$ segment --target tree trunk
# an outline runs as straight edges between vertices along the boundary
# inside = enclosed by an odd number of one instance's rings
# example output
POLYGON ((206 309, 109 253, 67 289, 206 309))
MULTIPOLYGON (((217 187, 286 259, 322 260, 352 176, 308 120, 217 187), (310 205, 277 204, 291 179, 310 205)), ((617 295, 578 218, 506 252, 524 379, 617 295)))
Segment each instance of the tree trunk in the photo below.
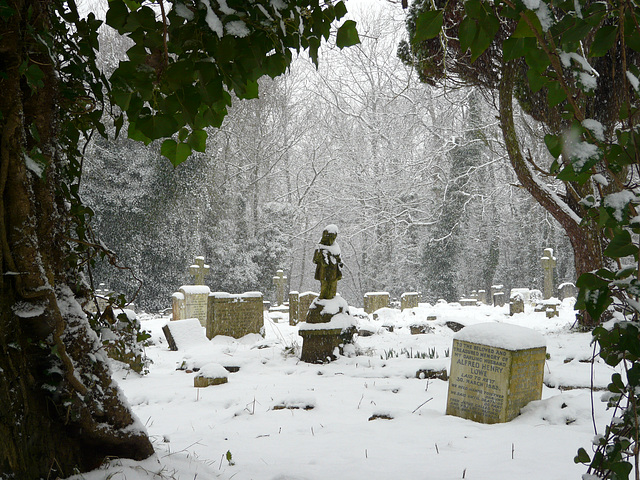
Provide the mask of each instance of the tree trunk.
POLYGON ((56 141, 57 112, 57 74, 47 53, 38 51, 31 28, 36 32, 49 29, 49 5, 45 2, 17 0, 10 4, 16 13, 0 22, 0 69, 5 75, 0 77, 0 234, 2 275, 0 279, 0 458, 0 477, 30 479, 65 477, 78 471, 87 471, 98 466, 107 455, 141 459, 153 454, 153 449, 144 430, 124 403, 117 386, 111 379, 104 352, 76 298, 76 292, 82 290, 69 258, 70 250, 67 240, 70 215, 67 201, 60 192, 62 160, 56 141), (37 66, 43 74, 43 86, 32 88, 23 75, 22 65, 37 66), (37 146, 43 155, 44 172, 40 175, 27 153, 37 146))
MULTIPOLYGON (((601 268, 604 266, 603 247, 601 241, 602 236, 599 227, 589 218, 586 223, 582 221, 585 215, 577 201, 588 193, 585 189, 590 188, 588 183, 583 186, 571 183, 567 188, 574 191, 573 198, 569 195, 571 206, 537 178, 523 157, 518 140, 513 117, 513 90, 517 72, 513 61, 504 63, 499 90, 499 107, 501 128, 510 160, 518 179, 524 188, 534 197, 536 201, 552 215, 560 224, 569 238, 573 248, 575 268, 577 277, 584 273, 601 268)), ((585 326, 590 326, 595 322, 584 311, 580 323, 585 326)))

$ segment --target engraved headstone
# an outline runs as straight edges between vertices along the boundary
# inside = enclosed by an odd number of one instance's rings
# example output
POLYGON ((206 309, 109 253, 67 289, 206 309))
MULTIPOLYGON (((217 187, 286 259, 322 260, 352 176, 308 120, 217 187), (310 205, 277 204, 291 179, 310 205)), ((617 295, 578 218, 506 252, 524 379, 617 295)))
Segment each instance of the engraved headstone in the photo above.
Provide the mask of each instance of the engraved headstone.
POLYGON ((548 299, 552 297, 554 292, 553 271, 556 266, 556 259, 553 255, 553 248, 545 248, 541 261, 544 271, 544 299, 548 299))
POLYGON ((261 292, 247 292, 243 294, 231 294, 224 292, 213 292, 208 295, 208 306, 206 326, 206 336, 210 339, 217 335, 222 335, 239 338, 249 334, 263 334, 264 324, 263 296, 261 292))
POLYGON ((508 422, 518 415, 521 408, 530 402, 541 398, 546 352, 545 340, 538 332, 524 327, 501 323, 485 323, 466 327, 455 335, 453 343, 446 413, 479 422, 488 424, 508 422))
POLYGON ((487 294, 486 290, 482 289, 478 290, 478 298, 477 296, 478 301, 482 304, 487 304, 487 294))
POLYGON ((172 297, 174 307, 172 320, 183 320, 189 318, 198 318, 202 326, 206 326, 208 296, 210 292, 209 286, 203 285, 184 285, 179 288, 178 292, 174 293, 172 297))
POLYGON ((498 307, 504 306, 506 301, 504 291, 504 287, 501 283, 497 285, 491 285, 491 300, 493 305, 498 307))
POLYGON ((373 314, 377 309, 389 307, 390 296, 388 292, 367 292, 364 296, 364 308, 365 312, 369 314, 373 314))
POLYGON ((285 301, 285 295, 288 279, 288 277, 284 275, 284 271, 280 269, 276 271, 276 276, 273 277, 273 282, 276 288, 276 304, 279 306, 283 305, 285 301))

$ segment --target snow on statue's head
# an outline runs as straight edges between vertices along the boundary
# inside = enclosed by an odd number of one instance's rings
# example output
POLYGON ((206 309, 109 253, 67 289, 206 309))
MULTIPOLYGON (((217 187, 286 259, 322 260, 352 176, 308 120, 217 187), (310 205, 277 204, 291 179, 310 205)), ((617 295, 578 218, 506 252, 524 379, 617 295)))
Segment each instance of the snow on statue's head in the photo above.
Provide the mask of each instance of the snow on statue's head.
POLYGON ((332 245, 336 238, 339 231, 338 227, 334 223, 326 226, 323 232, 322 237, 320 244, 325 245, 332 245))

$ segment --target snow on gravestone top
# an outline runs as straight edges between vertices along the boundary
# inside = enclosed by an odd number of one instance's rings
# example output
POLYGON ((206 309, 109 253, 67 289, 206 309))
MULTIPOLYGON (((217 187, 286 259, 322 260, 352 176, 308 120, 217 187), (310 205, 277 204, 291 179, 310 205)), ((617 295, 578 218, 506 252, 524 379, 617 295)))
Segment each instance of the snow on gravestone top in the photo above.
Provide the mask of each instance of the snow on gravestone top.
POLYGON ((186 294, 192 294, 190 295, 199 294, 204 294, 208 295, 210 293, 210 289, 208 286, 204 285, 184 285, 179 288, 179 290, 186 294))
POLYGON ((529 349, 533 348, 546 347, 546 342, 544 338, 540 333, 528 328, 510 324, 502 323, 492 322, 467 326, 455 335, 454 339, 513 351, 529 349))

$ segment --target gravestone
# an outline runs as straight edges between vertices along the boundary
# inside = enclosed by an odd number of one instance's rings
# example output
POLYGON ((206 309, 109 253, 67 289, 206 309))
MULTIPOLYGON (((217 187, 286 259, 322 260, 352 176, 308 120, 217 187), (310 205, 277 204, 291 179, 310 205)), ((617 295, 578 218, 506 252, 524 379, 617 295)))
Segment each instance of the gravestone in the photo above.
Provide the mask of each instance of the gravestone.
POLYGON ((504 286, 501 284, 491 285, 491 301, 494 306, 501 307, 505 305, 506 300, 504 292, 504 286))
POLYGON ((247 292, 243 294, 231 294, 224 292, 211 292, 208 297, 208 306, 206 328, 206 336, 210 339, 217 335, 222 335, 239 338, 249 334, 262 334, 264 325, 263 296, 261 292, 247 292))
POLYGON ((520 292, 515 292, 512 290, 509 304, 510 310, 510 315, 512 316, 517 313, 524 313, 525 309, 525 300, 520 292))
POLYGON ((406 292, 401 295, 401 311, 406 309, 413 308, 417 308, 419 305, 419 298, 420 296, 418 292, 406 292))
POLYGON ((559 285, 558 290, 558 298, 561 300, 572 297, 577 297, 578 292, 577 288, 572 282, 566 282, 559 285))
POLYGON ((200 321, 196 318, 189 318, 191 319, 179 320, 170 322, 162 328, 168 343, 169 348, 173 351, 186 349, 190 347, 209 344, 209 341, 206 337, 200 321))
POLYGON ((463 306, 476 306, 477 304, 477 300, 474 298, 461 298, 459 301, 460 305, 463 306))
POLYGON ((487 304, 487 294, 486 290, 482 289, 481 289, 476 293, 478 293, 477 300, 482 304, 487 304))
POLYGON ((284 304, 285 300, 285 294, 287 286, 288 277, 284 275, 284 271, 280 269, 276 271, 276 276, 273 277, 273 282, 276 288, 276 305, 280 306, 284 304))
POLYGON ((317 292, 308 291, 301 294, 299 300, 299 306, 298 323, 306 320, 307 313, 311 305, 319 295, 317 292))
POLYGON ((553 255, 553 248, 545 248, 541 261, 544 271, 544 300, 551 298, 553 295, 554 290, 553 271, 556 266, 556 259, 553 255))
POLYGON ((194 278, 194 285, 204 285, 204 277, 209 274, 210 266, 204 263, 205 259, 201 256, 195 258, 194 263, 189 268, 189 272, 194 278))
POLYGON ((364 309, 367 314, 373 314, 377 309, 389 307, 390 296, 388 292, 367 292, 364 296, 364 309))
POLYGON ((208 298, 210 291, 209 287, 205 285, 182 285, 178 291, 172 295, 172 299, 173 315, 172 320, 183 320, 189 318, 198 318, 202 326, 206 326, 208 298))
POLYGON ((538 332, 524 327, 501 323, 484 323, 466 327, 455 335, 453 343, 446 413, 479 422, 488 424, 508 422, 518 415, 521 408, 530 402, 541 398, 546 352, 545 340, 538 332))
POLYGON ((299 309, 300 297, 299 292, 295 291, 289 291, 289 322, 290 326, 295 326, 299 321, 299 309))

